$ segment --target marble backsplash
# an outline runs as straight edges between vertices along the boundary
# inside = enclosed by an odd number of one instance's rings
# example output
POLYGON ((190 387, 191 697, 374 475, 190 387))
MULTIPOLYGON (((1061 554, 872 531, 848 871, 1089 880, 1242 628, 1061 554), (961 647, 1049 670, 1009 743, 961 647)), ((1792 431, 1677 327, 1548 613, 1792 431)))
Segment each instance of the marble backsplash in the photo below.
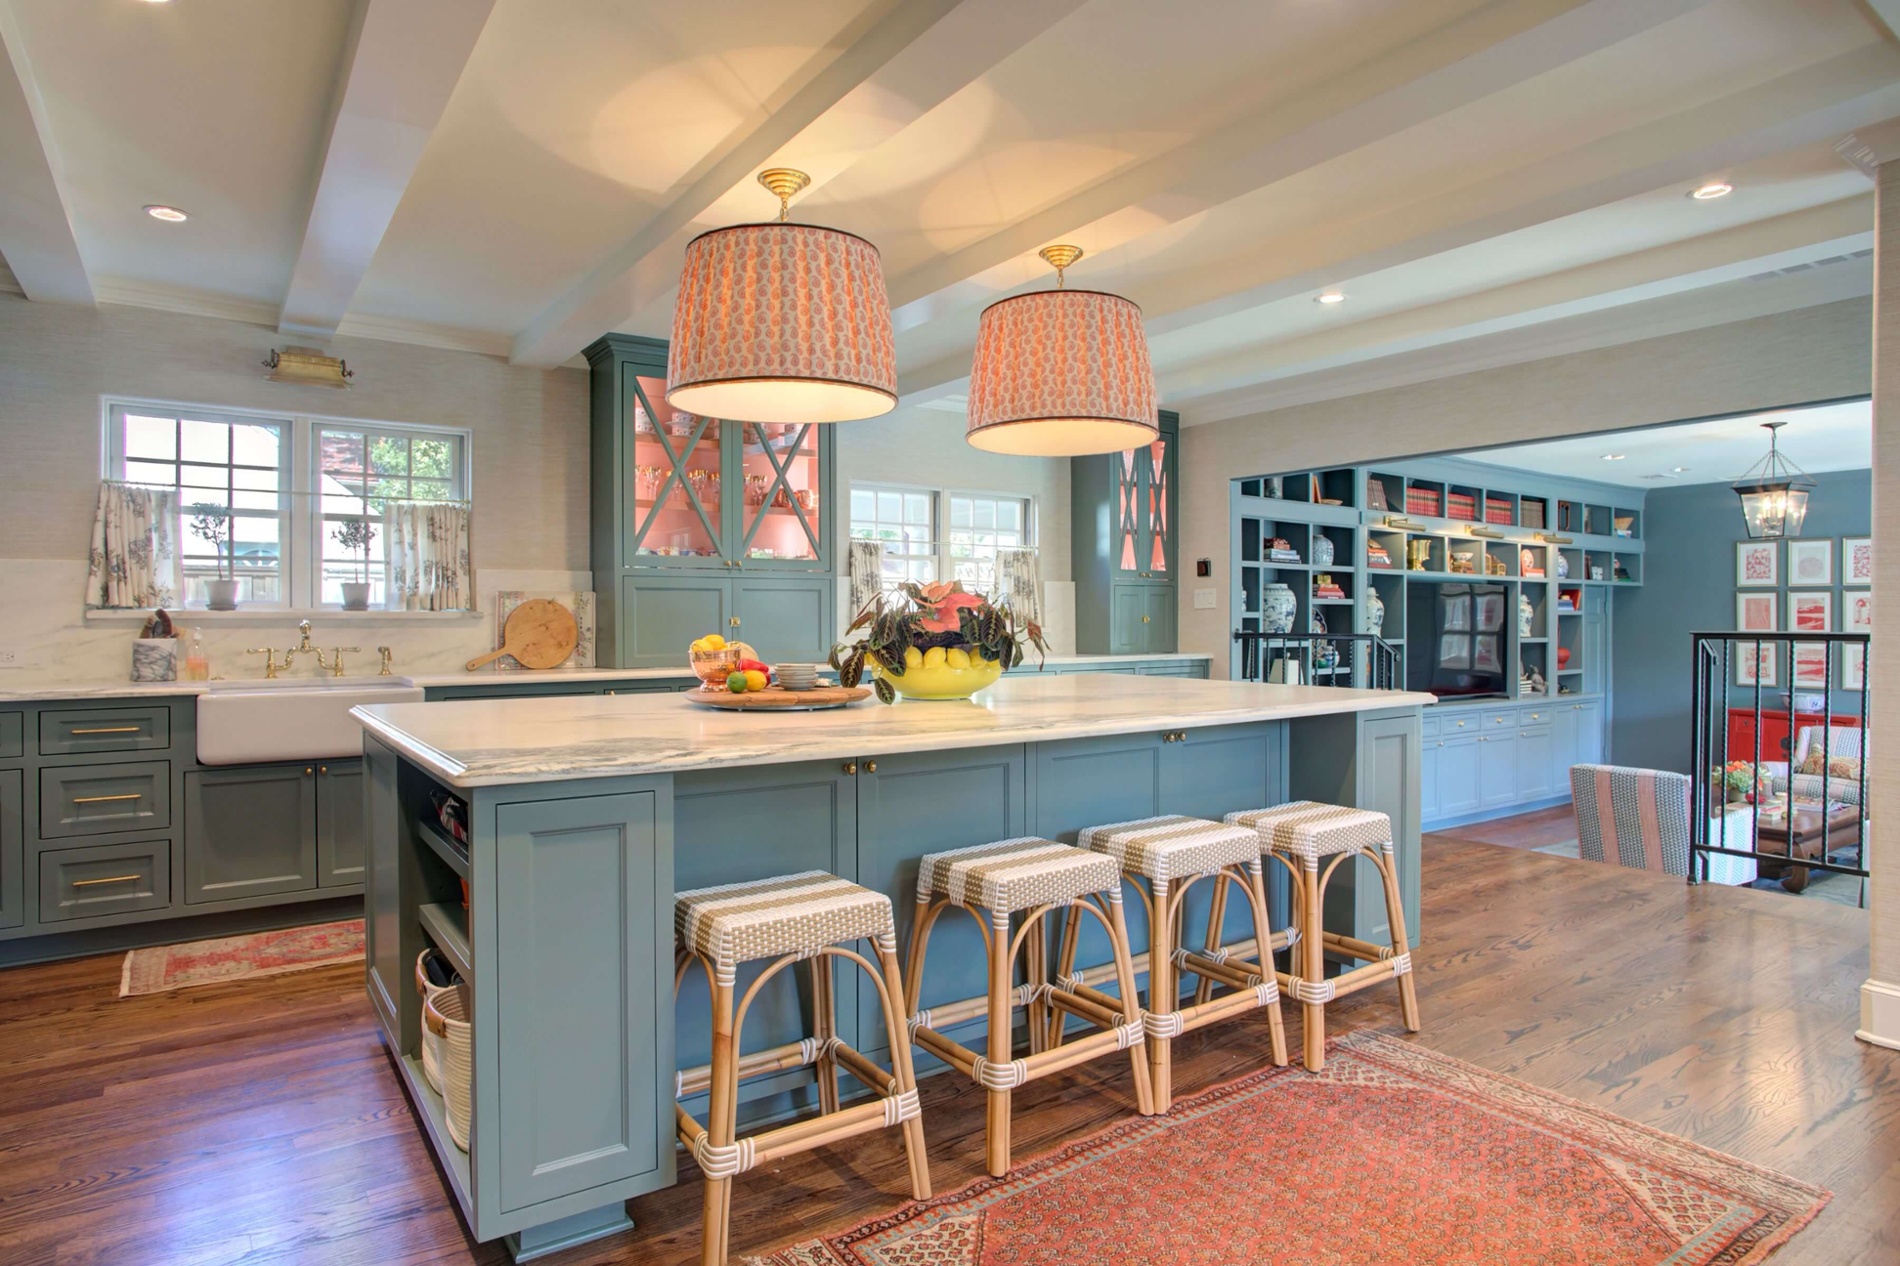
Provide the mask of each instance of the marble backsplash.
MULTIPOLYGON (((493 594, 500 589, 552 590, 588 588, 592 577, 584 572, 482 568, 475 579, 485 610, 477 614, 378 618, 377 613, 306 613, 266 610, 194 619, 194 612, 173 613, 181 635, 194 626, 202 629, 214 677, 263 677, 262 656, 247 654, 248 648, 268 645, 281 650, 296 643, 298 620, 309 618, 316 644, 362 647, 361 653, 346 658, 350 676, 377 671, 376 646, 391 646, 395 673, 451 672, 495 645, 493 594)), ((0 666, 0 689, 62 684, 97 685, 128 681, 131 673, 131 646, 141 626, 127 618, 86 618, 81 601, 86 573, 85 561, 0 559, 0 599, 8 616, 0 628, 0 660, 9 652, 15 663, 0 666)))

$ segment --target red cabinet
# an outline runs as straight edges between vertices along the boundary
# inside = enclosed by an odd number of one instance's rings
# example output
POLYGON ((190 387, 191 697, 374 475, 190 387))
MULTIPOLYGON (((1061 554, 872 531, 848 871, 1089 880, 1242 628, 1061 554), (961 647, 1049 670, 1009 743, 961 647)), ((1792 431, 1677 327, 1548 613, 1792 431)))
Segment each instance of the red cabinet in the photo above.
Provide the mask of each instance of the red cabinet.
MULTIPOLYGON (((1727 743, 1729 760, 1788 761, 1792 747, 1792 735, 1797 726, 1791 723, 1789 713, 1784 710, 1765 710, 1760 711, 1761 747, 1758 751, 1755 743, 1756 711, 1752 708, 1732 707, 1728 711, 1727 743)), ((1836 715, 1828 719, 1834 727, 1854 729, 1860 725, 1859 717, 1836 715)), ((1821 724, 1820 714, 1801 714, 1798 719, 1799 727, 1821 724)))

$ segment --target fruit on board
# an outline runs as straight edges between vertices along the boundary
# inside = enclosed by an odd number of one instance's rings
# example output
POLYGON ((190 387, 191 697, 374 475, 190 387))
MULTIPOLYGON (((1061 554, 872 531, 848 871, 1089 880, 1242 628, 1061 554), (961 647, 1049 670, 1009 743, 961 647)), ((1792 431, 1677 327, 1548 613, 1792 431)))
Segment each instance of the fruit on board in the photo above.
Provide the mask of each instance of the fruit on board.
POLYGON ((733 672, 727 679, 726 687, 730 693, 737 694, 747 693, 748 687, 744 673, 733 672))
POLYGON ((958 647, 951 647, 946 650, 945 657, 946 664, 950 669, 959 670, 968 669, 971 665, 971 657, 965 649, 958 647))
POLYGON ((691 651, 702 653, 720 651, 727 648, 726 641, 721 634, 713 633, 695 640, 691 645, 691 651))
POLYGON ((767 676, 765 672, 758 669, 750 669, 743 672, 746 691, 761 691, 767 688, 767 676))
POLYGON ((741 657, 734 666, 735 671, 756 672, 764 674, 769 674, 771 670, 767 665, 762 662, 752 658, 741 657))

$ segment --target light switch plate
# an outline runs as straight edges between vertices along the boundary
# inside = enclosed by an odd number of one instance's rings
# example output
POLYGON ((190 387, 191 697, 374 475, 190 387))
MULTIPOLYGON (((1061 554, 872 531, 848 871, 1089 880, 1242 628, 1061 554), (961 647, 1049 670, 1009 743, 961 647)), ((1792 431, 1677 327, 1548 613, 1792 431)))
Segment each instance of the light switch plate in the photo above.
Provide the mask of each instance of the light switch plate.
POLYGON ((1215 609, 1217 604, 1217 590, 1213 588, 1196 588, 1193 592, 1193 605, 1195 609, 1215 609))
POLYGON ((0 670, 25 668, 26 664, 23 657, 16 651, 10 648, 0 648, 0 670))

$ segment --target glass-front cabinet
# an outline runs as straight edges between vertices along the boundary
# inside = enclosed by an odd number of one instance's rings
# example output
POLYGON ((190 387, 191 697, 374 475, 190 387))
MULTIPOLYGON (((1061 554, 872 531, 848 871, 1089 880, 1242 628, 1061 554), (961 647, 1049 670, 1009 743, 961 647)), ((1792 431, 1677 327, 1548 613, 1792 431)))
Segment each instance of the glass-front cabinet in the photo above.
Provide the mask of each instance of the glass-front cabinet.
POLYGON ((601 626, 596 644, 603 663, 620 667, 682 666, 690 640, 710 632, 741 636, 767 659, 823 659, 836 622, 831 607, 836 564, 832 525, 833 428, 818 425, 720 420, 674 409, 665 402, 667 345, 660 341, 611 334, 587 349, 592 373, 592 552, 601 626))
POLYGON ((1071 475, 1072 546, 1077 608, 1077 649, 1084 653, 1131 654, 1172 653, 1176 648, 1175 624, 1178 431, 1178 415, 1162 410, 1157 438, 1139 449, 1073 459, 1071 475))
POLYGON ((1116 579, 1172 580, 1174 551, 1172 500, 1176 461, 1174 428, 1164 427, 1157 438, 1145 447, 1112 455, 1115 535, 1113 552, 1116 579))

